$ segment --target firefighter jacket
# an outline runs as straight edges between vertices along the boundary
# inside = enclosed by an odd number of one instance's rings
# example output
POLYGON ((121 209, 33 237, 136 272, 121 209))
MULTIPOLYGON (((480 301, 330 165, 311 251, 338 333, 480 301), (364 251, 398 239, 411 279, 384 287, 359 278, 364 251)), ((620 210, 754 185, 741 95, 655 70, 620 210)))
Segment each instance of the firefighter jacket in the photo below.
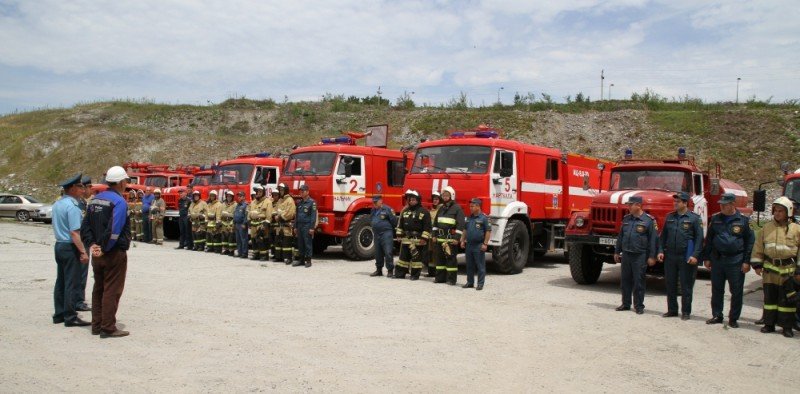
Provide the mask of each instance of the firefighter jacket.
POLYGON ((439 204, 432 207, 430 211, 431 223, 433 225, 435 223, 436 217, 441 206, 441 204, 439 204))
POLYGON ((218 200, 214 200, 213 202, 207 204, 206 212, 206 216, 208 221, 213 222, 220 221, 221 219, 222 204, 218 200))
POLYGON ((260 199, 256 199, 252 201, 249 207, 248 214, 250 221, 250 225, 259 225, 263 222, 269 223, 273 208, 271 199, 264 197, 260 199))
POLYGON ((437 238, 446 238, 460 240, 465 224, 465 216, 460 206, 453 201, 449 201, 440 205, 435 219, 433 223, 433 236, 437 238))
POLYGON ((162 197, 154 200, 151 204, 150 211, 150 216, 151 220, 158 220, 163 218, 166 208, 165 202, 162 197))
POLYGON ((302 199, 297 203, 295 221, 295 227, 300 228, 316 228, 318 224, 318 216, 317 205, 313 198, 307 197, 309 198, 302 199))
POLYGON ((782 226, 773 220, 765 224, 763 228, 756 236, 750 260, 754 268, 763 268, 765 273, 764 278, 764 283, 768 283, 768 277, 766 273, 770 273, 784 276, 800 274, 800 268, 797 263, 800 259, 800 225, 792 222, 782 226))
POLYGON ((190 204, 189 209, 189 216, 192 221, 202 221, 206 220, 207 207, 207 203, 203 200, 199 200, 195 202, 194 201, 190 204))
POLYGON ((296 204, 294 200, 290 195, 286 194, 277 201, 274 212, 280 222, 290 222, 294 220, 296 213, 296 204))
POLYGON ((136 201, 132 203, 132 207, 131 210, 134 215, 140 216, 142 212, 142 204, 141 200, 136 200, 136 201))
POLYGON ((710 220, 703 252, 704 260, 714 260, 726 263, 735 264, 748 263, 751 256, 755 238, 749 224, 749 219, 736 210, 735 214, 728 216, 718 213, 713 215, 710 220))
POLYGON ((237 204, 234 202, 226 202, 222 204, 221 213, 221 220, 228 223, 232 222, 235 209, 237 204))
POLYGON ((429 239, 431 236, 431 224, 430 213, 419 204, 412 206, 408 205, 401 211, 399 221, 396 233, 398 237, 415 238, 429 239))

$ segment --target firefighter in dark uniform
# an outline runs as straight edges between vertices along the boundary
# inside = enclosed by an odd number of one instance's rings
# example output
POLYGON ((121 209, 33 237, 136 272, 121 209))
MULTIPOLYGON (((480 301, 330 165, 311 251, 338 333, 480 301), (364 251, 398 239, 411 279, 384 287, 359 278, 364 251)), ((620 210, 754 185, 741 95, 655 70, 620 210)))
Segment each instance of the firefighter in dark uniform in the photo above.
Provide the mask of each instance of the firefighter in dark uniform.
POLYGON ((375 261, 376 271, 369 275, 372 277, 383 276, 382 270, 384 265, 387 267, 387 277, 392 277, 394 272, 393 255, 393 242, 394 230, 397 225, 397 218, 394 214, 391 208, 383 204, 382 196, 375 194, 372 198, 374 205, 370 213, 371 221, 371 226, 374 234, 375 254, 375 261))
POLYGON ((757 275, 762 276, 764 301, 763 312, 764 325, 761 329, 762 334, 774 332, 776 324, 781 327, 784 336, 790 338, 794 336, 793 329, 797 304, 797 291, 794 287, 794 276, 799 274, 797 265, 800 255, 800 225, 789 220, 793 215, 793 203, 788 197, 780 197, 773 202, 772 208, 773 220, 765 224, 761 231, 757 234, 750 261, 757 275))
POLYGON ((407 205, 400 214, 399 222, 396 233, 401 242, 401 248, 399 258, 395 268, 394 278, 404 279, 406 274, 410 271, 410 280, 418 280, 423 266, 423 260, 431 235, 431 223, 430 214, 420 203, 420 197, 417 191, 411 190, 407 190, 405 194, 407 205))
POLYGON ((180 232, 179 244, 176 249, 192 249, 191 234, 191 229, 189 219, 189 207, 191 203, 191 200, 187 193, 186 189, 179 192, 180 197, 178 201, 179 225, 179 234, 180 232))
POLYGON ((700 216, 688 210, 689 193, 679 192, 673 196, 675 210, 667 215, 659 240, 659 248, 658 261, 663 262, 664 266, 668 309, 662 316, 667 317, 678 316, 677 288, 679 282, 682 290, 681 305, 681 319, 686 320, 690 319, 693 290, 696 278, 697 266, 702 250, 703 237, 702 220, 700 216))
POLYGON ((749 263, 755 238, 749 224, 749 219, 738 211, 735 206, 735 195, 731 193, 723 193, 719 201, 721 211, 711 217, 703 252, 704 263, 706 267, 711 269, 712 293, 711 304, 713 317, 706 321, 707 324, 719 324, 723 322, 723 303, 725 283, 728 282, 731 295, 731 302, 728 325, 732 328, 739 328, 738 321, 742 309, 744 281, 745 275, 750 269, 749 263))
POLYGON ((486 272, 485 255, 488 248, 488 244, 491 237, 491 228, 488 217, 481 210, 482 201, 478 198, 472 198, 470 201, 470 216, 466 219, 465 232, 461 239, 461 246, 465 251, 467 267, 467 282, 462 288, 474 288, 474 275, 476 268, 478 277, 476 290, 480 291, 484 288, 486 272))
POLYGON ((644 314, 644 300, 646 287, 645 274, 647 267, 655 265, 658 248, 657 243, 658 237, 656 219, 642 210, 642 196, 631 196, 626 203, 630 213, 623 218, 620 232, 616 241, 614 258, 615 262, 621 264, 621 284, 622 304, 615 310, 622 311, 631 310, 631 297, 633 294, 633 305, 637 314, 644 314))
POLYGON ((442 198, 443 202, 438 211, 436 219, 433 224, 432 232, 434 240, 437 244, 439 254, 437 262, 435 283, 442 283, 446 282, 450 285, 455 285, 457 281, 458 268, 457 261, 458 245, 463 232, 465 219, 463 211, 459 205, 455 202, 455 191, 452 187, 448 186, 442 190, 442 198))
POLYGON ((309 196, 309 189, 308 185, 304 184, 300 186, 301 198, 296 207, 296 214, 294 227, 297 238, 298 261, 292 262, 292 266, 300 266, 305 265, 307 268, 312 266, 313 242, 314 233, 318 223, 318 215, 316 202, 309 196))
MULTIPOLYGON (((433 241, 429 246, 425 258, 427 266, 427 272, 426 277, 436 277, 436 268, 439 255, 439 245, 433 241)), ((439 192, 433 191, 431 199, 431 208, 430 212, 431 220, 431 224, 435 223, 436 216, 441 205, 441 196, 439 192)))
POLYGON ((234 211, 233 219, 236 241, 237 257, 246 259, 248 256, 248 241, 249 241, 247 220, 248 212, 248 204, 246 203, 245 194, 242 190, 237 193, 237 199, 238 199, 236 207, 234 211))

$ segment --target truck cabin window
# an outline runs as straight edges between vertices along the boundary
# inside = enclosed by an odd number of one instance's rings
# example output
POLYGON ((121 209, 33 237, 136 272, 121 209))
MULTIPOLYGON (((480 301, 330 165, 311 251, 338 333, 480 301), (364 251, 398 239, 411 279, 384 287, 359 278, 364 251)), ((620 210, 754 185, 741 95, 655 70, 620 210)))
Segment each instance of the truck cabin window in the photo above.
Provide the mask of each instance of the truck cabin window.
POLYGON ((482 174, 487 173, 491 150, 489 147, 479 146, 442 146, 438 147, 421 148, 417 151, 411 173, 441 173, 456 174, 460 173, 469 174, 482 174))
POLYGON ((287 175, 331 175, 336 154, 332 152, 304 152, 291 155, 288 160, 284 172, 287 175))
POLYGON ((638 190, 643 189, 671 191, 675 192, 679 191, 690 192, 691 180, 691 174, 687 172, 677 171, 627 170, 623 171, 612 171, 611 186, 610 190, 638 190))
POLYGON ((218 167, 215 171, 212 180, 212 184, 249 184, 254 168, 253 164, 230 164, 218 167))

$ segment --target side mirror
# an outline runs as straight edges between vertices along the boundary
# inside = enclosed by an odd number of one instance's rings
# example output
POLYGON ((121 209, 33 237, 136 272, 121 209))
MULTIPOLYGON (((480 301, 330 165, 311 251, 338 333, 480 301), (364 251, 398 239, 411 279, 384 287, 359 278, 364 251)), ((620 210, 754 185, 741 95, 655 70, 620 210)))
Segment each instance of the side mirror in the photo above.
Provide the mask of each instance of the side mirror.
POLYGON ((353 158, 349 156, 344 156, 346 157, 343 157, 342 161, 344 165, 345 177, 348 178, 352 176, 352 166, 354 162, 353 158))
POLYGON ((757 190, 753 192, 753 210, 757 212, 766 212, 766 190, 757 190))
POLYGON ((720 182, 719 178, 712 178, 711 181, 711 189, 710 194, 715 196, 720 194, 720 182))
POLYGON ((513 153, 509 152, 500 152, 500 176, 505 178, 513 175, 513 153))
POLYGON ((583 176, 583 184, 582 189, 585 191, 590 189, 590 181, 588 173, 583 176))

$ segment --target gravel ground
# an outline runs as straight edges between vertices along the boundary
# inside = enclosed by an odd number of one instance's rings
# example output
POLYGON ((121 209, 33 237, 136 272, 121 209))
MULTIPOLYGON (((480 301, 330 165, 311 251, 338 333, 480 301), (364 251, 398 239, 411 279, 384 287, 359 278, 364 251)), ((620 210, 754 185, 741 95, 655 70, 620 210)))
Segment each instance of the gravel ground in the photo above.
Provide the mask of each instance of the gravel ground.
MULTIPOLYGON (((127 283, 118 314, 120 327, 131 332, 129 338, 105 339, 90 335, 89 328, 69 328, 51 323, 55 265, 50 226, 1 221, 0 232, 0 378, 7 392, 88 391, 92 392, 305 391, 338 392, 529 392, 533 391, 650 392, 775 392, 788 390, 780 377, 792 378, 800 360, 799 339, 785 339, 780 334, 763 335, 752 322, 761 315, 757 276, 748 274, 744 312, 739 330, 703 324, 710 313, 710 281, 703 275, 696 284, 693 320, 661 319, 666 305, 661 279, 649 279, 645 315, 617 311, 619 267, 607 267, 596 286, 576 286, 562 257, 549 255, 517 276, 489 275, 483 292, 433 284, 428 277, 416 282, 367 277, 374 267, 371 262, 346 262, 335 248, 306 269, 268 263, 266 268, 249 261, 195 252, 174 250, 171 241, 162 247, 140 244, 130 250, 127 283)), ((466 282, 461 269, 459 284, 466 282)))

